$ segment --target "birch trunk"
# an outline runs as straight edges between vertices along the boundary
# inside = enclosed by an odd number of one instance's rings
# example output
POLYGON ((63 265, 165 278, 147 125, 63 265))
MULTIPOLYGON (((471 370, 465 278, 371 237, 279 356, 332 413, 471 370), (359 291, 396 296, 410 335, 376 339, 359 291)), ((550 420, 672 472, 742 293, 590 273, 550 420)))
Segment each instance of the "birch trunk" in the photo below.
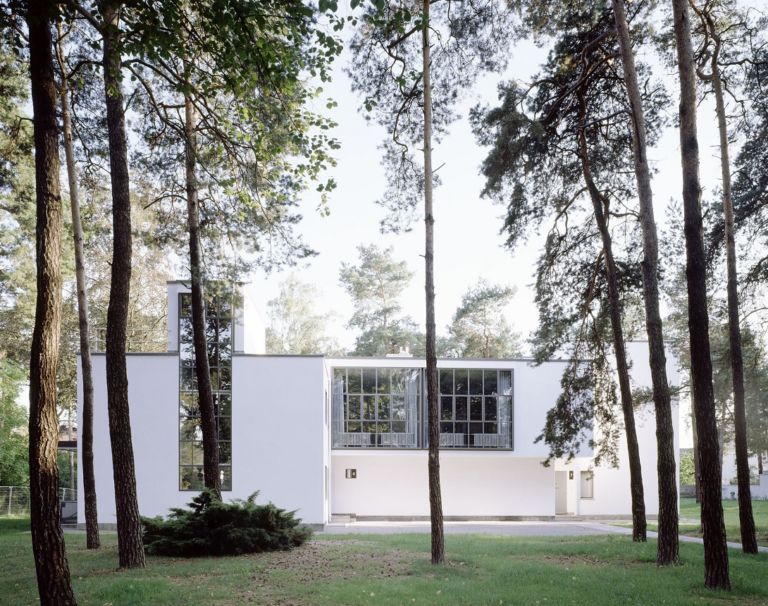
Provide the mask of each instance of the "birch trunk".
POLYGON ((29 458, 31 534, 40 603, 44 606, 75 605, 60 519, 57 456, 58 437, 57 394, 56 376, 59 359, 59 344, 61 324, 61 276, 60 265, 62 214, 59 177, 58 132, 56 121, 56 100, 51 31, 51 5, 43 0, 30 0, 25 14, 28 30, 30 73, 34 131, 36 195, 36 308, 30 362, 29 458))
POLYGON ((706 273, 702 218, 700 205, 699 156, 696 119, 696 79, 687 0, 672 0, 681 95, 680 106, 680 137, 683 185, 684 226, 686 245, 686 267, 693 399, 698 432, 701 490, 701 514, 704 544, 705 574, 705 586, 709 588, 730 589, 728 556, 721 498, 721 474, 710 351, 706 285, 706 273))
POLYGON ((643 259, 642 263, 643 293, 649 349, 649 358, 656 423, 657 451, 657 474, 659 501, 657 556, 657 565, 669 565, 677 562, 679 557, 677 480, 671 400, 667 376, 661 314, 659 304, 658 267, 658 240, 654 215, 650 173, 647 156, 646 133, 644 115, 623 0, 613 0, 614 17, 621 51, 624 75, 632 117, 633 153, 640 209, 640 220, 643 237, 643 259))
POLYGON ((424 191, 425 213, 425 281, 426 303, 426 365, 428 420, 428 467, 431 534, 431 560, 433 564, 444 563, 444 535, 440 480, 439 448, 440 440, 438 397, 438 376, 436 364, 436 332, 434 302, 435 296, 434 290, 433 195, 432 153, 431 144, 432 118, 430 68, 429 23, 430 0, 423 0, 423 22, 422 43, 424 99, 424 158, 425 184, 424 191))

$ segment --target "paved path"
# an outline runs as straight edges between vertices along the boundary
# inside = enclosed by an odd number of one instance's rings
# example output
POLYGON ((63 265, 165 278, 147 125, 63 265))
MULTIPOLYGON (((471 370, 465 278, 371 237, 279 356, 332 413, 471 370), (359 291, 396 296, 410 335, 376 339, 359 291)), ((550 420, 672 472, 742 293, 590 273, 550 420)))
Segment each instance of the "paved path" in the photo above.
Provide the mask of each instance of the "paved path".
MULTIPOLYGON (((580 521, 568 522, 562 521, 544 522, 511 521, 507 522, 445 522, 445 534, 474 534, 498 536, 583 536, 590 535, 631 534, 631 528, 624 526, 617 526, 597 521, 580 521)), ((329 523, 318 534, 332 535, 337 534, 376 534, 429 533, 430 527, 428 522, 356 522, 352 523, 329 523)), ((704 544, 702 538, 680 535, 680 542, 704 544)), ((739 543, 729 542, 728 546, 733 549, 742 549, 739 543)), ((658 534, 648 530, 648 538, 657 538, 658 534)), ((768 553, 768 547, 758 547, 760 553, 768 553)))

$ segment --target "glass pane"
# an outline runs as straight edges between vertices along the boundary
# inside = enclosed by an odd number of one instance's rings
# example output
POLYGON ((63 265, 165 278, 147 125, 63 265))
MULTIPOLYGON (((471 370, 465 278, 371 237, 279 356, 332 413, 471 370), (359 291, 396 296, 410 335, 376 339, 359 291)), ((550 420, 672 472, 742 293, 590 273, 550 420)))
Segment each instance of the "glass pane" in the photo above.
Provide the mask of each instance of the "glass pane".
POLYGON ((453 423, 451 422, 441 422, 440 425, 440 432, 443 433, 453 433, 453 423))
POLYGON ((362 424, 363 432, 366 433, 374 433, 376 425, 375 422, 363 422, 362 424))
POLYGON ((405 427, 406 425, 404 421, 397 421, 392 423, 391 424, 391 431, 395 433, 403 433, 406 431, 405 427))
POLYGON ((483 433, 483 424, 481 423, 470 423, 470 426, 469 433, 476 434, 483 433))
POLYGON ((196 467, 186 466, 180 468, 180 486, 181 490, 202 490, 204 486, 202 467, 196 467))
POLYGON ((466 395, 468 392, 468 371, 463 369, 455 371, 455 393, 461 395, 466 395))
POLYGON ((179 324, 179 343, 189 344, 188 353, 191 353, 193 338, 192 326, 191 319, 185 318, 181 318, 179 324))
POLYGON ((195 372, 195 368, 192 366, 182 366, 181 368, 180 389, 184 391, 197 391, 197 382, 195 372))
MULTIPOLYGON (((498 405, 500 413, 503 412, 507 419, 511 419, 511 397, 498 397, 498 405)), ((502 415, 502 420, 504 417, 502 415)))
POLYGON ((468 427, 467 423, 455 423, 455 433, 461 433, 466 434, 467 432, 468 427))
POLYGON ((214 394, 215 408, 215 414, 218 416, 231 416, 232 412, 231 401, 231 395, 227 393, 220 393, 214 394))
POLYGON ((346 373, 345 369, 336 368, 334 371, 334 378, 333 376, 334 381, 342 381, 343 385, 343 389, 344 393, 347 393, 346 377, 346 373))
POLYGON ((180 440, 202 440, 202 432, 199 418, 192 418, 184 417, 180 419, 180 432, 179 436, 180 440))
POLYGON ((497 371, 493 370, 484 370, 484 395, 496 395, 497 391, 497 381, 498 383, 497 371))
POLYGON ((219 337, 218 344, 219 365, 224 366, 231 366, 231 354, 232 348, 230 339, 223 340, 219 337))
POLYGON ((499 391, 504 395, 512 395, 512 371, 508 370, 503 371, 499 371, 499 391))
POLYGON ((389 433, 390 431, 390 424, 388 423, 381 423, 381 422, 377 424, 377 431, 380 433, 389 433))
POLYGON ((219 460, 220 464, 231 464, 231 442, 227 441, 222 441, 218 443, 219 445, 219 460))
POLYGON ((361 423, 358 421, 351 421, 347 423, 347 432, 356 433, 361 431, 361 423))
POLYGON ((193 464, 198 465, 203 465, 203 446, 202 441, 196 441, 191 443, 192 455, 192 460, 193 464))
POLYGON ((228 491, 232 490, 232 471, 231 467, 220 467, 221 479, 221 486, 222 490, 228 491))
POLYGON ((185 441, 179 443, 179 460, 181 465, 193 465, 192 452, 192 447, 191 442, 185 441))
POLYGON ((391 404, 392 408, 392 418, 395 419, 405 420, 406 418, 405 400, 404 396, 393 396, 391 404))
POLYGON ((231 368, 223 367, 219 369, 219 389, 229 391, 231 390, 231 368))
POLYGON ((219 369, 215 367, 209 369, 210 373, 211 387, 212 390, 219 390, 220 380, 219 369))
POLYGON ((232 299, 229 294, 224 294, 217 297, 216 300, 217 315, 222 318, 232 316, 233 306, 232 299))
POLYGON ((231 352, 232 344, 232 336, 231 321, 220 321, 218 324, 218 331, 217 339, 220 345, 220 349, 227 349, 231 352))
POLYGON ((183 318, 191 316, 191 293, 184 293, 180 295, 180 310, 179 317, 183 318))
POLYGON ((441 396, 441 420, 453 420, 453 398, 450 396, 441 396))
POLYGON ((470 398, 470 420, 477 421, 482 421, 483 417, 482 404, 482 397, 478 396, 474 396, 470 398))
POLYGON ((391 389, 391 393, 405 393, 406 377, 406 371, 399 369, 391 369, 390 373, 391 389))
POLYGON ((227 417, 217 417, 218 433, 218 438, 226 441, 231 440, 231 418, 227 417))
POLYGON ((447 395, 453 395, 453 370, 448 370, 440 370, 440 393, 447 395))
POLYGON ((377 374, 377 392, 380 394, 386 394, 390 392, 390 370, 385 368, 383 369, 378 369, 377 374))
POLYGON ((198 398, 197 393, 189 392, 184 392, 180 394, 180 414, 184 416, 199 416, 198 398))
POLYGON ((372 395, 368 396, 363 396, 363 418, 372 420, 375 419, 376 410, 375 401, 375 396, 372 395))
POLYGON ((378 397, 378 419, 380 420, 384 419, 389 421, 390 415, 390 401, 389 396, 383 395, 378 397))
POLYGON ((469 371, 469 393, 473 395, 478 395, 483 393, 483 371, 474 369, 469 371))
POLYGON ((348 396, 348 402, 347 415, 349 419, 360 419, 361 411, 361 396, 348 396))
POLYGON ((497 427, 497 423, 485 423, 485 433, 488 434, 494 434, 498 433, 497 427))
POLYGON ((375 393, 376 389, 376 369, 363 369, 363 393, 371 394, 375 393))
POLYGON ((361 370, 359 369, 353 368, 348 370, 348 393, 358 394, 361 393, 361 370))
POLYGON ((458 395, 455 399, 455 420, 467 420, 468 405, 466 397, 460 397, 458 395))
POLYGON ((485 421, 493 421, 497 420, 497 399, 494 397, 485 397, 485 421))

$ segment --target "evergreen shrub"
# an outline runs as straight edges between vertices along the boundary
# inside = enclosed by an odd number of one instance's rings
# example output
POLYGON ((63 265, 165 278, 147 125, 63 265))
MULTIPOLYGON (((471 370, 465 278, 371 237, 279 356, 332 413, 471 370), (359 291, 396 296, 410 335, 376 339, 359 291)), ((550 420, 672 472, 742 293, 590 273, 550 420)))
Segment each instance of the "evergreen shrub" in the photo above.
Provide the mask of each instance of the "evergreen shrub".
POLYGON ((222 502, 211 491, 204 491, 194 498, 189 505, 190 509, 172 508, 168 517, 142 518, 145 551, 152 555, 191 557, 232 555, 268 551, 287 550, 302 544, 311 536, 312 530, 295 517, 295 511, 287 511, 272 504, 260 505, 255 503, 258 491, 245 500, 234 500, 229 503, 222 502))

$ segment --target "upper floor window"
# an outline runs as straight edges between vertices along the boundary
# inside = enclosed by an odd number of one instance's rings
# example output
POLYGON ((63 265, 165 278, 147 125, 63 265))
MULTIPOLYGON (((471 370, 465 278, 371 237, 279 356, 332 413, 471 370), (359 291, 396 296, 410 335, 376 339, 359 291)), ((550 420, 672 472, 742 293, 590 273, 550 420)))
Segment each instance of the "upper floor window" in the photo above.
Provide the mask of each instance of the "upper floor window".
POLYGON ((333 395, 334 447, 417 447, 417 417, 421 399, 421 371, 417 369, 391 368, 338 368, 334 370, 333 395))
POLYGON ((492 369, 439 369, 441 447, 476 448, 512 448, 511 418, 512 388, 512 371, 492 369))
MULTIPOLYGON (((411 368, 334 368, 333 389, 333 448, 362 447, 390 447, 413 448, 426 446, 426 403, 424 370, 411 368)), ((512 370, 486 369, 439 369, 440 446, 446 448, 512 448, 512 370)))

